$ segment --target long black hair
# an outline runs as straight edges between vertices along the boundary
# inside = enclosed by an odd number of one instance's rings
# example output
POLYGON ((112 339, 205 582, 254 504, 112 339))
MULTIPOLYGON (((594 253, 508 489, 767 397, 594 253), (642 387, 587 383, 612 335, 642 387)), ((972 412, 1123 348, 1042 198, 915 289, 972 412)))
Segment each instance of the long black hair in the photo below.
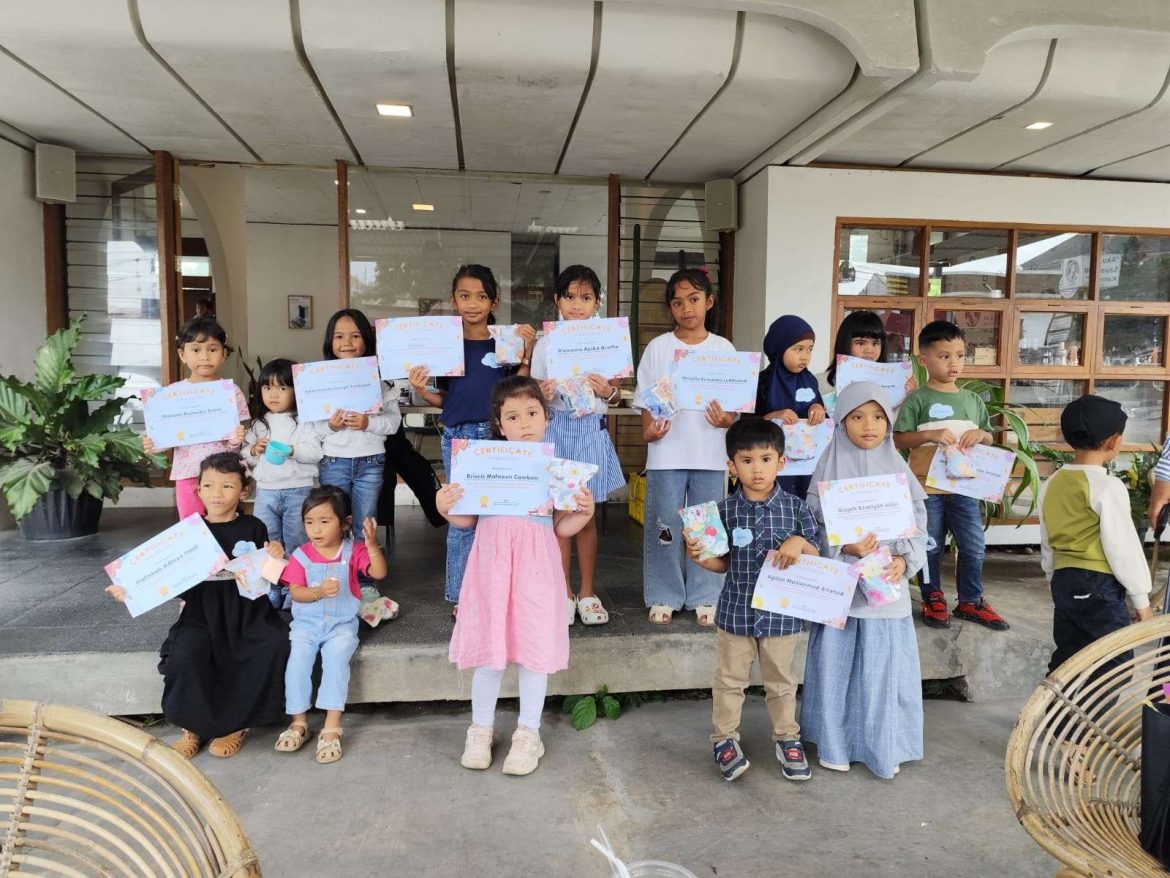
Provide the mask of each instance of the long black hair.
MULTIPOLYGON (((688 282, 706 296, 717 297, 707 268, 686 268, 674 272, 667 282, 665 292, 665 302, 668 312, 678 286, 681 282, 688 282)), ((705 312, 704 328, 712 332, 715 325, 715 305, 705 312)))
POLYGON ((370 322, 361 310, 347 308, 338 311, 331 316, 326 327, 323 348, 324 359, 329 360, 338 359, 333 351, 332 340, 337 322, 341 319, 347 317, 353 321, 362 337, 365 349, 363 356, 367 357, 376 356, 376 334, 370 322))
POLYGON ((853 339, 872 339, 880 342, 881 348, 878 362, 887 362, 887 336, 885 328, 878 314, 869 310, 856 310, 848 313, 839 326, 835 339, 833 355, 826 376, 830 385, 835 386, 837 355, 851 356, 853 339))
MULTIPOLYGON (((255 396, 253 403, 253 411, 258 413, 256 420, 264 422, 266 428, 271 432, 270 426, 267 420, 268 411, 264 404, 263 397, 263 387, 274 384, 281 385, 292 389, 294 385, 293 376, 294 361, 284 358, 278 358, 270 361, 263 366, 257 378, 255 396)), ((296 403, 294 394, 291 412, 295 417, 296 411, 296 403)))
MULTIPOLYGON (((452 279, 451 292, 453 301, 459 280, 466 278, 474 279, 480 281, 492 305, 498 304, 500 296, 499 285, 491 269, 481 264, 469 263, 460 266, 452 279)), ((487 321, 488 325, 494 325, 496 321, 494 312, 490 312, 487 321)))

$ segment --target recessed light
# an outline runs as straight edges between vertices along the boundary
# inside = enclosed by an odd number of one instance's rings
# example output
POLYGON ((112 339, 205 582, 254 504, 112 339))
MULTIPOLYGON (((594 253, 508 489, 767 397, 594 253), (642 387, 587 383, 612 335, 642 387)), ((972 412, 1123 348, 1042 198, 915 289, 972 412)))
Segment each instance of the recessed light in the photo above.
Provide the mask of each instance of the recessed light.
POLYGON ((412 107, 406 104, 378 103, 376 106, 378 113, 383 116, 405 118, 410 118, 413 114, 412 107))
POLYGON ((358 215, 364 215, 367 213, 366 209, 357 208, 353 211, 358 215))
POLYGON ((1054 123, 1043 121, 1037 121, 1025 126, 1026 130, 1042 130, 1051 127, 1054 123))
POLYGON ((420 203, 412 203, 413 210, 418 211, 434 211, 435 209, 434 204, 420 203))

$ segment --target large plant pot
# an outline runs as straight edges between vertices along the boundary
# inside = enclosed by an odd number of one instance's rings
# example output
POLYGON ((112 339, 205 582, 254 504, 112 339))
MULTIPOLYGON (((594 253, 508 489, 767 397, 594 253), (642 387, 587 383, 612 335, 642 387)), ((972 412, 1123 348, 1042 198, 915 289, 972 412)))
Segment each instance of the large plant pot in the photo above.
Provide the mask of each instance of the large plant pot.
POLYGON ((84 491, 75 501, 61 488, 51 488, 33 507, 27 516, 18 523, 25 540, 40 541, 72 539, 97 533, 103 505, 101 501, 84 491))

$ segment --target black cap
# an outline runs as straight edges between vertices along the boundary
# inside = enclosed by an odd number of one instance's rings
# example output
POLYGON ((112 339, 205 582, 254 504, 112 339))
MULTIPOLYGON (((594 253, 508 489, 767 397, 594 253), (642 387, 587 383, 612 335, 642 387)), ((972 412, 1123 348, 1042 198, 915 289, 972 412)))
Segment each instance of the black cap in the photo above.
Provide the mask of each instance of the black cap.
POLYGON ((1100 447, 1107 439, 1124 431, 1127 420, 1127 416, 1121 405, 1116 401, 1090 394, 1086 394, 1068 404, 1063 410, 1060 422, 1062 434, 1069 445, 1077 449, 1095 449, 1100 447))

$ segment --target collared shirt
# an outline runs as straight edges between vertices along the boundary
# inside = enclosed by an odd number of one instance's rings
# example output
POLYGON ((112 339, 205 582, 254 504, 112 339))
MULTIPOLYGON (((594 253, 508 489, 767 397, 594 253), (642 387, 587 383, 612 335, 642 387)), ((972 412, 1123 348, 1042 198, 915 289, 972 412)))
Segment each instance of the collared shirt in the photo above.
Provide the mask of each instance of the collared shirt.
POLYGON ((777 485, 767 500, 751 501, 738 489, 718 503, 720 516, 728 535, 730 546, 729 565, 717 607, 716 623, 719 628, 733 635, 760 637, 781 636, 800 633, 805 628, 802 620, 784 615, 753 609, 751 599, 757 579, 768 551, 776 549, 792 535, 801 536, 820 549, 817 525, 807 505, 801 500, 785 492, 777 485), (740 542, 747 541, 743 546, 736 545, 737 530, 740 542))

